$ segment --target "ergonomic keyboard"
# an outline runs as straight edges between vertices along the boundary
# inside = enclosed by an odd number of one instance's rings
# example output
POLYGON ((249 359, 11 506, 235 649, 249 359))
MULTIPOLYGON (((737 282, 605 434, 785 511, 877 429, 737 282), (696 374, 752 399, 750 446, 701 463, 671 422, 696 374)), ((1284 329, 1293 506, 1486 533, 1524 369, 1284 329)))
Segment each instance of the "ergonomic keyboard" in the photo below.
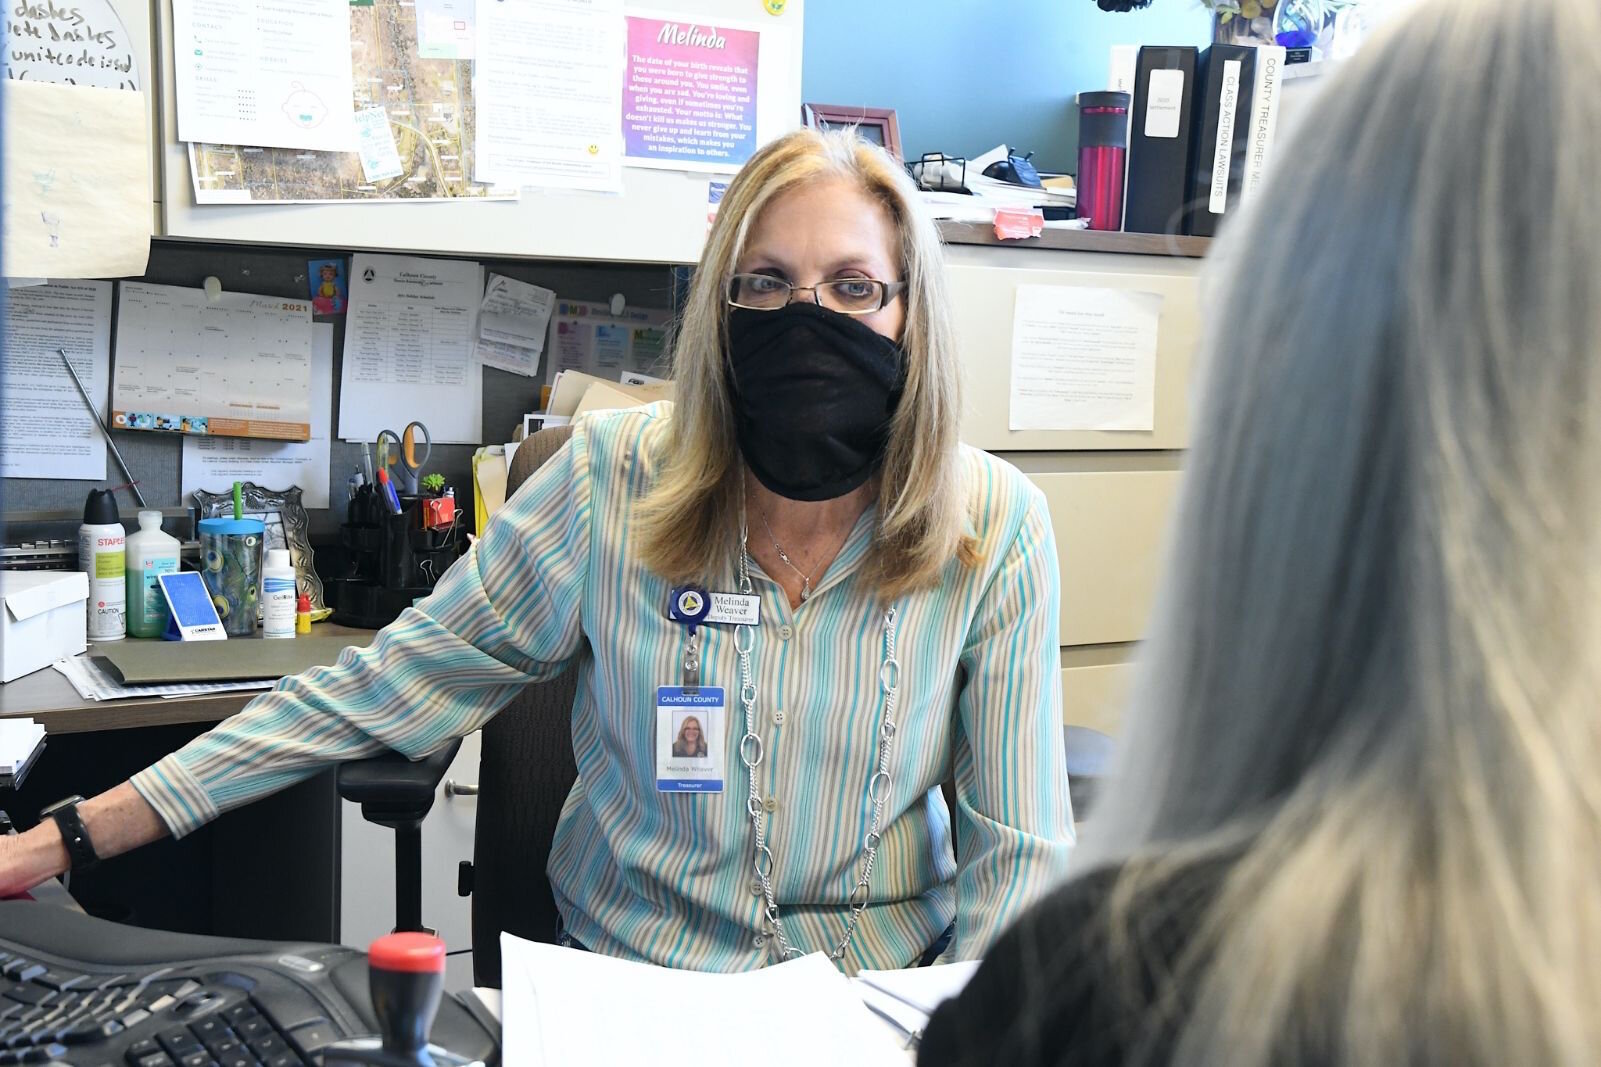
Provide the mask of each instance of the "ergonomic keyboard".
MULTIPOLYGON (((0 1067, 56 1063, 102 1067, 304 1067, 321 1063, 321 1052, 336 1042, 378 1033, 368 990, 366 955, 342 946, 233 940, 146 930, 95 919, 66 909, 27 901, 0 902, 0 1067)), ((498 1044, 494 1025, 448 995, 442 1000, 430 1034, 431 1044, 470 1061, 498 1062, 498 1044)))

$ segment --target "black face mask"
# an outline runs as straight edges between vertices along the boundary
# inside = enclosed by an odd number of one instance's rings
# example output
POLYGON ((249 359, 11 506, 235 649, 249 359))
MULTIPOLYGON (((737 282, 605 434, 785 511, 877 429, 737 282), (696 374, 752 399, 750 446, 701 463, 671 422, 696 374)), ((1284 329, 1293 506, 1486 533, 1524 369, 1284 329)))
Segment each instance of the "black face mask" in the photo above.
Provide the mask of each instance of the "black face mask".
POLYGON ((898 345, 853 317, 799 300, 775 312, 733 308, 730 314, 728 354, 737 438, 745 460, 763 486, 790 500, 819 501, 840 497, 863 485, 880 464, 887 444, 890 424, 904 387, 905 359, 898 345))

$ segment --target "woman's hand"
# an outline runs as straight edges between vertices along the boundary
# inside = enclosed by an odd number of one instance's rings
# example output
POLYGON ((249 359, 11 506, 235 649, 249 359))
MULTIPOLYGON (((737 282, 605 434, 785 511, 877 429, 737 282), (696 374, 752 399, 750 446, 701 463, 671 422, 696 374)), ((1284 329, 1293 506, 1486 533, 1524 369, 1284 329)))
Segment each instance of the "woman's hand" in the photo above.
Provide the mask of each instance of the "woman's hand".
MULTIPOLYGON (((168 830, 154 810, 130 784, 125 783, 80 804, 78 810, 98 857, 103 860, 165 836, 168 830)), ((21 835, 0 836, 0 896, 11 896, 25 891, 69 870, 70 860, 56 822, 48 818, 21 835)))
POLYGON ((25 833, 0 837, 0 897, 8 897, 22 893, 67 870, 69 863, 68 854, 55 822, 48 819, 25 833))

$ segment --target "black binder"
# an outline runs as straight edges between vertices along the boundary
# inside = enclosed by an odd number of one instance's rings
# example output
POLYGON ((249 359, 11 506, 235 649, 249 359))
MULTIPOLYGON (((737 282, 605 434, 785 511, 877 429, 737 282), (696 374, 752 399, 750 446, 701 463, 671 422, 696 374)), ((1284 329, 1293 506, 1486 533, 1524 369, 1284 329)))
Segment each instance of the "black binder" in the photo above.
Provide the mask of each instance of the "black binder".
POLYGON ((1193 113, 1192 168, 1184 231, 1193 236, 1216 236, 1227 214, 1238 210, 1249 151, 1257 57, 1257 48, 1249 46, 1214 44, 1201 55, 1196 73, 1197 97, 1193 113))
POLYGON ((1190 183, 1190 151, 1198 53, 1195 47, 1141 47, 1137 61, 1129 149, 1125 218, 1125 231, 1164 234, 1182 234, 1184 208, 1190 183))

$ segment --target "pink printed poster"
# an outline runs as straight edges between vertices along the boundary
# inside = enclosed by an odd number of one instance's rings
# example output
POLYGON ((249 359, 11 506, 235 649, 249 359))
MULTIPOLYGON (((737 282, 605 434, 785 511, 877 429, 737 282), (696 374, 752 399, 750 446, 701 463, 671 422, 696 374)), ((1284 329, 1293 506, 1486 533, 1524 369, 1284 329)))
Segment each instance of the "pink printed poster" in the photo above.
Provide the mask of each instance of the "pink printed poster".
POLYGON ((735 171, 756 151, 757 138, 759 31, 672 18, 629 16, 627 20, 627 56, 623 100, 623 129, 627 165, 677 169, 735 171))

